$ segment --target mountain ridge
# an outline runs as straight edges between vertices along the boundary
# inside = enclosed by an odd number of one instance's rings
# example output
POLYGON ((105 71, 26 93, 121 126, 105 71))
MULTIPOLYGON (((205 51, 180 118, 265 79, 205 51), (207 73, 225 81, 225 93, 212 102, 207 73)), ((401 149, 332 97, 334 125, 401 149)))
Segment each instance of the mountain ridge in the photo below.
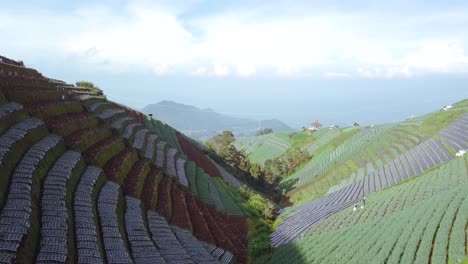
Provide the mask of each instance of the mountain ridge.
POLYGON ((225 114, 219 113, 210 108, 200 108, 190 105, 167 100, 163 100, 154 104, 149 104, 140 110, 145 113, 151 113, 160 120, 163 121, 193 138, 202 141, 208 139, 217 133, 224 130, 231 130, 238 137, 254 135, 257 131, 259 127, 265 128, 266 127, 271 128, 276 132, 295 131, 279 119, 269 119, 258 121, 246 118, 236 117, 225 114))

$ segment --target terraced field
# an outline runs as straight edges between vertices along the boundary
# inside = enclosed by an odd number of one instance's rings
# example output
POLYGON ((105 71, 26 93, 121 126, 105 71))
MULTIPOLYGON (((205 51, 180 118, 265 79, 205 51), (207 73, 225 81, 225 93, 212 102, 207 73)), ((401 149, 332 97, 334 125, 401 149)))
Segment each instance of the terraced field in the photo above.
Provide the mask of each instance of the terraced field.
POLYGON ((459 263, 466 254, 468 243, 468 232, 466 228, 468 220, 468 157, 453 160, 436 170, 426 173, 411 180, 367 197, 365 207, 354 212, 351 207, 341 211, 315 225, 304 234, 304 238, 295 242, 279 247, 272 259, 272 263, 342 263, 459 263))
POLYGON ((296 187, 300 187, 309 182, 317 175, 323 173, 336 163, 342 163, 346 161, 355 153, 362 149, 363 145, 387 132, 390 126, 379 126, 374 128, 364 128, 358 133, 344 142, 336 148, 329 147, 327 150, 322 152, 313 159, 303 168, 287 178, 287 181, 293 181, 297 179, 297 182, 292 186, 296 187))
POLYGON ((177 133, 169 127, 161 125, 149 126, 144 115, 127 107, 108 101, 100 90, 74 86, 57 80, 47 79, 35 70, 7 63, 0 63, 0 187, 0 263, 228 263, 235 261, 245 264, 247 257, 247 224, 234 199, 224 193, 225 184, 218 176, 207 173, 186 156, 192 156, 196 146, 182 148, 177 133), (196 178, 192 171, 204 172, 205 179, 198 189, 191 191, 196 178), (202 202, 205 192, 213 205, 202 202), (191 149, 190 155, 186 155, 183 149, 191 149))
MULTIPOLYGON (((255 231, 254 220, 248 223, 243 213, 248 211, 237 179, 207 157, 199 145, 160 121, 107 99, 101 90, 67 84, 61 81, 46 78, 36 70, 27 68, 5 58, 0 65, 0 263, 248 263, 251 238, 247 236, 255 231)), ((260 162, 282 155, 291 148, 307 149, 314 157, 281 183, 292 206, 282 209, 271 237, 265 235, 262 242, 270 240, 274 250, 265 256, 273 263, 460 263, 468 253, 468 156, 459 156, 468 146, 468 100, 463 100, 448 111, 442 111, 399 123, 375 126, 318 131, 310 137, 301 132, 290 138, 285 134, 272 134, 236 142, 239 147, 252 151, 249 157, 260 162)))
MULTIPOLYGON (((427 138, 414 147, 410 149, 391 160, 386 164, 381 163, 379 167, 372 172, 366 175, 362 174, 360 178, 354 178, 348 185, 344 186, 338 190, 331 192, 313 201, 300 206, 293 207, 289 211, 294 211, 281 222, 272 238, 273 245, 279 245, 290 242, 299 238, 303 235, 305 231, 322 220, 346 208, 372 193, 377 192, 383 189, 403 182, 441 165, 455 158, 448 150, 441 141, 435 138, 427 138)), ((468 133, 468 127, 463 124, 468 118, 468 114, 462 116, 441 131, 449 130, 453 127, 463 126, 465 133, 468 133)), ((361 170, 363 174, 364 169, 361 170)))
POLYGON ((248 155, 249 159, 262 165, 266 160, 271 159, 281 156, 291 145, 287 137, 287 133, 274 133, 272 134, 243 138, 235 141, 234 146, 238 149, 245 150, 248 155))
MULTIPOLYGON (((444 162, 457 151, 466 148, 465 138, 462 125, 464 118, 460 119, 466 112, 461 101, 458 107, 454 107, 450 113, 445 111, 426 116, 420 120, 423 125, 417 126, 408 121, 387 125, 366 128, 336 147, 331 147, 326 144, 321 147, 318 154, 307 164, 281 182, 282 186, 289 191, 286 195, 292 203, 304 203, 341 189, 362 179, 371 174, 379 175, 400 174, 404 177, 408 174, 418 174, 439 164, 444 162), (443 117, 452 122, 443 121, 443 125, 424 125, 430 121, 437 120, 443 117), (407 170, 408 165, 404 163, 411 163, 414 170, 407 170), (444 152, 441 157, 433 151, 444 152), (429 127, 438 131, 428 131, 429 127)), ((379 182, 380 185, 390 184, 399 179, 387 177, 384 182, 379 182)))

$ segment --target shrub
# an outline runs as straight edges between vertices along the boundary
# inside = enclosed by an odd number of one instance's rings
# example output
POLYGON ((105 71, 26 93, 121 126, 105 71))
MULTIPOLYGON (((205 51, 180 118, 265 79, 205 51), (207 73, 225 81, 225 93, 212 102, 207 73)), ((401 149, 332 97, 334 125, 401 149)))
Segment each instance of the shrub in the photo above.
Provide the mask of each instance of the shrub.
POLYGON ((249 255, 256 257, 267 254, 271 251, 271 244, 269 239, 269 235, 262 234, 257 236, 252 237, 249 241, 249 255))
POLYGON ((240 195, 245 199, 247 200, 247 205, 259 213, 264 217, 269 220, 271 220, 275 218, 276 214, 276 205, 268 200, 262 197, 261 195, 254 193, 246 188, 242 186, 239 190, 240 195))
POLYGON ((99 87, 95 86, 92 82, 86 81, 77 81, 76 84, 76 86, 84 87, 89 88, 99 89, 99 87))
POLYGON ((270 240, 270 235, 273 231, 270 223, 265 221, 259 221, 255 226, 255 234, 249 238, 249 255, 256 257, 267 255, 272 252, 272 248, 270 240))

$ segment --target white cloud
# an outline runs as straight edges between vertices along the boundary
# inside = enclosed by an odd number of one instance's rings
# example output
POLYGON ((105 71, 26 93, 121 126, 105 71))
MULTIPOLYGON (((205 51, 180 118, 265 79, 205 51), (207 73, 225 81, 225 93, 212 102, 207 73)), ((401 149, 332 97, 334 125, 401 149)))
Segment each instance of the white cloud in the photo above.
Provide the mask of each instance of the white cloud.
POLYGON ((228 66, 225 65, 220 63, 216 63, 213 65, 213 69, 210 75, 218 77, 224 77, 229 75, 230 74, 230 70, 229 70, 228 66))
POLYGON ((190 75, 194 76, 203 77, 211 76, 216 77, 225 77, 230 75, 231 73, 229 67, 224 64, 220 63, 214 63, 211 68, 211 70, 210 70, 205 67, 199 67, 196 69, 190 72, 190 75))
POLYGON ((292 77, 300 75, 301 71, 301 69, 296 65, 289 63, 290 64, 278 65, 275 68, 275 70, 276 74, 280 76, 287 77, 292 77))
POLYGON ((324 72, 323 75, 324 78, 327 79, 348 79, 352 77, 353 76, 349 73, 337 72, 324 72))
POLYGON ((168 73, 169 73, 169 66, 165 64, 161 64, 163 65, 158 65, 154 68, 154 72, 158 75, 164 75, 168 73))
POLYGON ((250 64, 244 64, 240 65, 237 65, 237 74, 242 77, 248 77, 256 74, 256 67, 250 64))
POLYGON ((433 72, 444 72, 457 71, 461 70, 467 66, 468 58, 463 48, 459 43, 447 41, 429 41, 424 43, 418 51, 411 54, 405 59, 405 63, 410 67, 433 72))
POLYGON ((208 74, 208 70, 204 67, 200 67, 190 73, 190 75, 197 76, 207 76, 208 74))
POLYGON ((392 79, 405 78, 409 78, 413 76, 413 74, 407 66, 401 67, 393 66, 389 66, 391 67, 381 67, 365 68, 361 68, 361 67, 357 69, 357 76, 367 79, 392 79))
POLYGON ((328 79, 345 78, 404 78, 433 73, 463 73, 468 71, 468 38, 461 33, 462 27, 457 30, 449 26, 451 17, 456 17, 457 23, 468 23, 462 16, 445 12, 429 16, 387 17, 363 12, 330 13, 325 12, 311 16, 278 16, 266 15, 259 9, 243 10, 191 18, 180 16, 198 2, 193 0, 187 8, 180 2, 165 1, 161 4, 155 4, 148 1, 130 1, 118 11, 105 6, 90 6, 77 9, 72 12, 57 12, 38 10, 15 12, 8 10, 0 11, 0 34, 7 37, 0 44, 0 48, 10 55, 26 61, 33 57, 65 59, 72 58, 76 64, 81 64, 88 68, 117 72, 150 69, 157 75, 176 74, 212 77, 238 76, 247 77, 263 74, 297 78, 314 74, 328 79), (432 25, 444 28, 445 22, 447 29, 439 32, 430 29, 432 25))

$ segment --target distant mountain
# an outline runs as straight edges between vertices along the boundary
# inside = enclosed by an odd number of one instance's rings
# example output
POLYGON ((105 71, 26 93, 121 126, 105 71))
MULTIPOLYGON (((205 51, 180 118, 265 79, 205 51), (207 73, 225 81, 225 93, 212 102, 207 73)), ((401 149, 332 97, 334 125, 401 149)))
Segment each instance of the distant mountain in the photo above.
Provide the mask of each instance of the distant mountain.
MULTIPOLYGON (((255 134, 259 126, 259 122, 254 120, 243 118, 234 117, 218 113, 209 108, 201 109, 194 106, 182 104, 171 101, 164 100, 155 104, 146 105, 142 110, 143 113, 152 113, 154 117, 172 126, 187 135, 197 140, 203 141, 210 138, 217 133, 221 131, 228 130, 232 131, 235 135, 240 137, 245 136, 250 136, 255 134)), ((259 121, 262 128, 271 128, 276 132, 293 131, 293 129, 281 121, 276 119, 259 121)))

